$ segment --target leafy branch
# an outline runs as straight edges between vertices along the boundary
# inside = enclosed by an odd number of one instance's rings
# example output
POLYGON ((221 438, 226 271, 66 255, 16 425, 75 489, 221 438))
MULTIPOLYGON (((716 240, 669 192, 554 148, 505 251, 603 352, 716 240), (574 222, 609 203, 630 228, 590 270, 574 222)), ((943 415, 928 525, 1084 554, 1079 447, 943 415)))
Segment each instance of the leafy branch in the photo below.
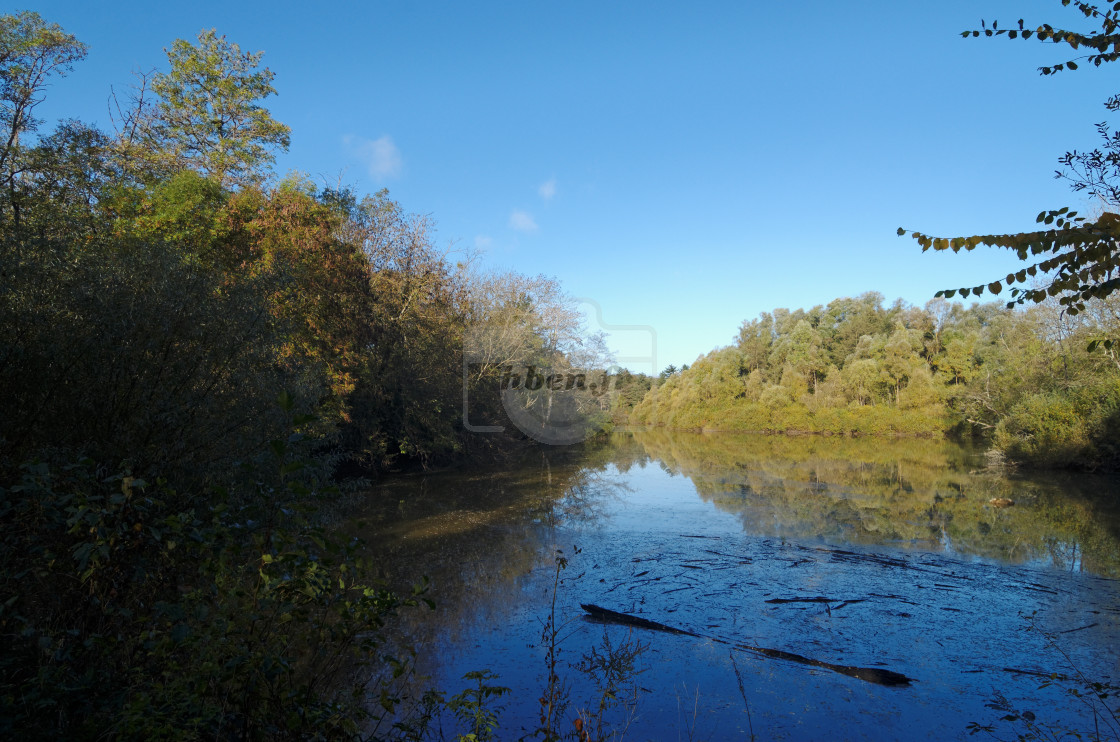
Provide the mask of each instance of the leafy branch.
POLYGON ((967 30, 960 33, 963 38, 986 36, 991 37, 1005 35, 1010 39, 1031 39, 1058 44, 1066 44, 1075 50, 1085 47, 1096 51, 1061 63, 1037 68, 1042 75, 1050 75, 1065 70, 1073 71, 1078 69, 1077 61, 1083 61, 1098 67, 1102 64, 1120 59, 1120 6, 1120 2, 1112 4, 1111 8, 1102 12, 1096 5, 1070 0, 1061 0, 1063 6, 1074 5, 1085 17, 1101 21, 1101 30, 1085 33, 1054 27, 1049 24, 1043 24, 1032 30, 1025 27, 1023 19, 1019 19, 1015 29, 999 29, 997 20, 992 22, 990 29, 982 19, 981 29, 967 30))
MULTIPOLYGON (((1045 256, 1025 268, 1007 274, 1005 278, 974 286, 938 291, 936 297, 979 296, 986 290, 997 296, 1007 287, 1012 295, 1007 308, 1030 302, 1039 303, 1054 296, 1070 317, 1085 310, 1085 301, 1103 298, 1120 288, 1120 256, 1117 249, 1120 236, 1120 216, 1107 212, 1090 222, 1067 207, 1040 213, 1035 221, 1048 228, 1015 234, 996 234, 943 238, 899 227, 898 236, 911 235, 926 250, 972 250, 979 245, 1011 249, 1023 262, 1045 256), (1022 286, 1040 274, 1046 277, 1030 286, 1022 286)), ((997 22, 981 22, 981 28, 960 32, 963 38, 1006 36, 1011 39, 1036 40, 1093 50, 1080 58, 1038 68, 1043 76, 1078 68, 1078 59, 1097 66, 1120 59, 1120 1, 1103 9, 1090 3, 1061 0, 1063 7, 1073 5, 1084 17, 1099 22, 1099 29, 1084 33, 1044 24, 1030 30, 1020 18, 1016 28, 1000 29, 997 22)), ((1104 151, 1068 152, 1058 161, 1068 169, 1057 173, 1057 177, 1069 180, 1074 191, 1084 191, 1103 200, 1107 206, 1120 206, 1120 135, 1111 135, 1106 122, 1096 128, 1105 141, 1104 151)), ((1105 105, 1111 111, 1120 110, 1120 96, 1114 96, 1105 105)))
POLYGON ((1007 303, 1008 308, 1029 302, 1040 303, 1047 298, 1061 295, 1058 301, 1071 316, 1083 311, 1087 300, 1104 297, 1120 288, 1120 256, 1116 249, 1120 238, 1120 216, 1107 212, 1091 223, 1066 207, 1058 210, 1040 212, 1035 221, 1051 228, 1031 232, 947 238, 933 236, 903 228, 897 229, 900 236, 911 235, 924 250, 971 251, 980 245, 1005 248, 1014 251, 1020 260, 1027 261, 1036 256, 1050 255, 1020 270, 986 284, 938 291, 936 297, 979 296, 986 290, 997 296, 1007 287, 1013 299, 1007 303), (1048 283, 1033 287, 1017 286, 1040 274, 1052 274, 1048 283))

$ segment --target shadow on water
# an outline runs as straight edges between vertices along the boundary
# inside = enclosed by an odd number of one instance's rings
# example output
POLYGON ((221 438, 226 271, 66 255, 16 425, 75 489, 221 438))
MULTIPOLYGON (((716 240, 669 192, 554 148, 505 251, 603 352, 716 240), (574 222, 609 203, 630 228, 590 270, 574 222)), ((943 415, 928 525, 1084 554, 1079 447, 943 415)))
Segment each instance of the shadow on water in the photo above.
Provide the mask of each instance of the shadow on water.
POLYGON ((617 434, 608 445, 545 450, 501 471, 406 476, 374 488, 360 525, 388 579, 402 586, 424 574, 433 578, 437 611, 406 616, 401 629, 417 647, 421 680, 457 693, 466 672, 489 668, 514 692, 502 716, 502 738, 516 739, 536 728, 537 703, 547 674, 541 629, 551 601, 556 551, 570 559, 556 600, 562 662, 575 710, 592 691, 574 665, 605 634, 616 643, 639 631, 648 645, 640 681, 643 698, 628 735, 638 739, 684 736, 718 739, 757 735, 770 738, 959 738, 970 721, 989 723, 1007 714, 998 708, 1028 709, 1040 722, 1091 729, 1092 717, 1058 682, 1041 690, 1042 676, 1076 670, 1101 680, 1116 674, 1120 630, 1120 557, 1116 478, 1086 475, 1039 475, 985 470, 979 452, 943 441, 772 437, 654 432, 617 434), (884 687, 836 672, 837 666, 895 672, 917 681, 910 687, 884 687), (582 602, 638 618, 637 625, 602 625, 583 619, 582 602), (643 630, 640 621, 675 627, 678 634, 643 630), (735 647, 766 648, 771 654, 738 652, 735 647), (991 504, 995 498, 1014 500, 1008 508, 991 504), (1061 653, 1050 646, 1047 636, 1059 637, 1061 653))

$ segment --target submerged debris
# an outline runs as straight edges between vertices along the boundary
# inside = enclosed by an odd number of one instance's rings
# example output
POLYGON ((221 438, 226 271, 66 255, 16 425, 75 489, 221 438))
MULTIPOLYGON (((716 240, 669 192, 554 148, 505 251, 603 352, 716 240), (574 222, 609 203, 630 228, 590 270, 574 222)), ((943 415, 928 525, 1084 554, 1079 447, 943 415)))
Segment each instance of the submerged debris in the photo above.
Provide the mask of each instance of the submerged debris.
POLYGON ((715 637, 702 635, 647 619, 623 613, 591 604, 581 604, 581 608, 594 619, 652 630, 706 639, 771 658, 783 660, 825 669, 873 683, 886 686, 906 686, 915 681, 901 673, 880 668, 868 668, 834 664, 809 658, 793 653, 775 649, 752 646, 715 637))

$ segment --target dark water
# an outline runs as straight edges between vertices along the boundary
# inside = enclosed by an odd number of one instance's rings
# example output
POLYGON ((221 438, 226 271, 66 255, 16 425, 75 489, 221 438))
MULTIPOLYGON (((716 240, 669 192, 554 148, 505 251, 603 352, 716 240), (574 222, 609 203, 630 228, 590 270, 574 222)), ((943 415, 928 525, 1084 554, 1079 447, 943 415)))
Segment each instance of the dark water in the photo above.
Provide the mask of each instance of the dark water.
POLYGON ((542 640, 555 595, 556 669, 570 701, 557 727, 567 735, 578 712, 593 716, 602 695, 578 664, 595 647, 645 645, 612 707, 602 715, 602 729, 633 739, 797 739, 949 739, 969 737, 969 723, 991 724, 1002 739, 1031 733, 1033 724, 1053 738, 1068 729, 1115 739, 1120 730, 1104 706, 1073 697, 1086 681, 1120 681, 1120 488, 1115 477, 988 471, 979 452, 941 441, 701 435, 655 432, 616 435, 609 445, 540 451, 499 472, 402 477, 375 489, 360 528, 378 552, 387 577, 403 583, 427 574, 433 580, 437 611, 406 615, 404 627, 418 647, 420 680, 454 694, 469 685, 462 676, 486 668, 514 692, 502 698, 500 739, 517 739, 537 728, 548 671, 548 642, 542 640), (585 618, 580 603, 591 603, 682 629, 694 636, 595 622, 585 618), (916 680, 910 686, 888 687, 830 670, 821 664, 894 670, 916 680), (736 644, 773 649, 823 663, 813 666, 736 648, 736 644), (557 557, 567 560, 556 589, 557 557), (1013 506, 996 507, 992 498, 1013 499, 1013 506))

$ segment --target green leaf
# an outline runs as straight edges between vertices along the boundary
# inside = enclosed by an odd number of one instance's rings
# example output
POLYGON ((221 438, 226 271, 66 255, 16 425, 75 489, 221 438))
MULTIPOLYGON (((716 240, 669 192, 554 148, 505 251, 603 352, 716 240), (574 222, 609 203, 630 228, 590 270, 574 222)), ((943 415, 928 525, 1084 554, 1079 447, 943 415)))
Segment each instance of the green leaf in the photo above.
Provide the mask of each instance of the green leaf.
POLYGON ((188 624, 184 622, 178 622, 173 627, 170 633, 171 640, 177 644, 183 642, 190 634, 190 628, 188 624))

